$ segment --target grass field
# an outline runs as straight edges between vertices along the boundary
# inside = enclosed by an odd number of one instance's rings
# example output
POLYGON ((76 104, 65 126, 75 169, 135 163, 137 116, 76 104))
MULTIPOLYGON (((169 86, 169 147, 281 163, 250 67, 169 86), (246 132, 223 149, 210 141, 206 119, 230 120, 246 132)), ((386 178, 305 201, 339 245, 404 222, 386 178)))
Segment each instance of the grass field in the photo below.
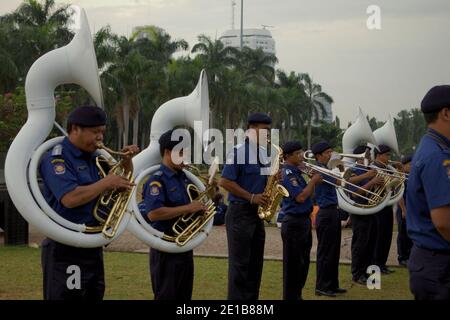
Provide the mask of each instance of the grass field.
MULTIPOLYGON (((42 299, 42 277, 40 265, 40 249, 24 247, 0 247, 0 300, 11 299, 42 299)), ((104 256, 105 262, 106 290, 104 299, 153 299, 150 283, 148 268, 148 254, 113 252, 105 252, 104 256)), ((340 265, 340 277, 341 287, 349 289, 348 293, 336 299, 412 299, 408 286, 408 274, 405 268, 394 268, 396 272, 381 279, 381 290, 370 290, 365 287, 352 285, 349 265, 340 265)), ((196 257, 193 299, 197 300, 226 299, 227 277, 227 260, 222 258, 208 258, 196 257)), ((260 299, 267 300, 274 300, 281 299, 282 285, 282 263, 278 261, 265 261, 260 295, 260 299)), ((315 264, 311 263, 307 283, 303 292, 304 299, 326 299, 314 296, 315 264)))

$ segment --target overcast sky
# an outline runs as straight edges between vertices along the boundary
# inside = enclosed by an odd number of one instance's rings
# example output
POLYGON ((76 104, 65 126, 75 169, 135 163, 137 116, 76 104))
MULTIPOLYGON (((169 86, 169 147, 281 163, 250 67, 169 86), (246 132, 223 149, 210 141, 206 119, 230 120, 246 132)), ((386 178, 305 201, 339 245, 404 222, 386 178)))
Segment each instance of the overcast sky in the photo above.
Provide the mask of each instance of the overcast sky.
MULTIPOLYGON (((354 120, 357 106, 361 106, 365 113, 384 121, 390 112, 394 117, 400 110, 419 107, 421 99, 429 88, 437 84, 450 83, 450 0, 444 0, 244 0, 244 28, 250 28, 265 25, 275 26, 270 29, 276 42, 276 49, 279 62, 277 67, 287 71, 308 72, 334 100, 333 113, 341 118, 341 127, 354 120), (381 10, 381 30, 368 30, 366 24, 369 15, 365 12, 369 5, 378 5, 381 10)), ((60 1, 55 2, 76 4, 85 8, 93 31, 110 23, 113 32, 129 35, 134 26, 151 24, 162 27, 175 39, 185 39, 193 47, 199 34, 217 37, 231 26, 231 0, 86 0, 60 1)), ((0 0, 0 15, 12 11, 20 4, 20 0, 0 0)), ((240 0, 236 0, 236 26, 239 27, 240 11, 240 0)))

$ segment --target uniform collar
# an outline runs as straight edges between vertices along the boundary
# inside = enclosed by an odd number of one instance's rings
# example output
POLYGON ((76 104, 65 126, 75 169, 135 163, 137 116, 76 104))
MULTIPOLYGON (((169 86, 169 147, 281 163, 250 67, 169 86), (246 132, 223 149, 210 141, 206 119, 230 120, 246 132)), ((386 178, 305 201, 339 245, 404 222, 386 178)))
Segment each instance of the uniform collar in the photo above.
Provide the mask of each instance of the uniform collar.
POLYGON ((93 153, 85 152, 79 149, 73 144, 72 144, 68 138, 69 137, 65 137, 62 143, 64 148, 70 152, 75 158, 90 158, 94 156, 95 154, 93 153))
POLYGON ((316 164, 321 167, 326 168, 327 168, 326 164, 324 164, 320 162, 317 160, 316 159, 316 164))
POLYGON ((449 141, 446 137, 435 130, 431 128, 427 128, 427 132, 430 134, 435 136, 442 140, 447 146, 448 147, 450 147, 450 139, 449 141))
POLYGON ((293 165, 285 163, 284 166, 286 169, 289 169, 293 171, 300 171, 299 168, 293 165))
POLYGON ((388 168, 386 167, 388 166, 383 163, 379 161, 375 160, 374 162, 374 166, 375 165, 380 168, 384 168, 382 169, 388 168))
POLYGON ((183 171, 176 172, 172 170, 168 167, 161 163, 160 168, 160 169, 163 173, 165 175, 169 178, 170 178, 176 175, 178 176, 183 171))
POLYGON ((355 164, 355 168, 362 169, 367 169, 368 167, 363 164, 357 163, 355 164))

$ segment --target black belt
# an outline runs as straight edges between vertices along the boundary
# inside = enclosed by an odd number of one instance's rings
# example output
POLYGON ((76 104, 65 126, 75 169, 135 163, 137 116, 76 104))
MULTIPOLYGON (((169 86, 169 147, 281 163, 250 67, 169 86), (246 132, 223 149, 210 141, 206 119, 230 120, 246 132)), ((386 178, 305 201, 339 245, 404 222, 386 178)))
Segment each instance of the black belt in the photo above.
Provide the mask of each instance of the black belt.
POLYGON ((450 256, 450 250, 438 249, 432 249, 421 247, 420 247, 416 245, 416 249, 417 247, 418 249, 430 252, 433 255, 441 255, 450 256))
POLYGON ((312 212, 310 210, 310 212, 294 213, 285 213, 286 216, 288 216, 296 218, 301 218, 299 217, 304 218, 302 217, 306 218, 309 218, 312 212))
POLYGON ((245 203, 237 201, 230 201, 230 204, 234 205, 245 206, 257 206, 257 204, 252 204, 248 202, 245 203))
POLYGON ((323 207, 319 207, 319 209, 336 209, 339 207, 335 204, 331 205, 330 205, 323 207))

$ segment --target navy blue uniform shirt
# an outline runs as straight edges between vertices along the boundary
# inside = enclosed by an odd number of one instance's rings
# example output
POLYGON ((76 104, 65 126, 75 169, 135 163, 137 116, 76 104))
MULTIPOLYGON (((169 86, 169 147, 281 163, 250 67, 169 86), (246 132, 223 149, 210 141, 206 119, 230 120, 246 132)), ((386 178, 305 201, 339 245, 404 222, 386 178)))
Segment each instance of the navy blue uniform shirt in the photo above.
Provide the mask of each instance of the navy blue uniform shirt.
MULTIPOLYGON (((235 182, 241 187, 252 194, 258 194, 263 193, 267 182, 267 168, 269 167, 270 161, 263 148, 253 143, 246 139, 245 143, 237 146, 227 155, 227 160, 223 167, 222 177, 235 182)), ((230 202, 245 203, 250 203, 246 200, 229 193, 228 199, 230 202)))
MULTIPOLYGON (((318 183, 315 187, 315 199, 320 208, 324 208, 330 206, 339 204, 338 203, 335 187, 323 181, 322 183, 318 183)), ((336 184, 337 180, 333 178, 328 175, 321 174, 322 179, 336 184)), ((317 161, 317 165, 324 168, 328 168, 325 165, 317 161)))
POLYGON ((411 165, 411 170, 408 181, 407 198, 407 227, 409 236, 418 247, 434 250, 446 250, 450 251, 450 243, 444 239, 434 226, 431 219, 431 210, 437 208, 450 205, 450 141, 443 136, 432 129, 428 129, 426 135, 422 138, 413 158, 411 165))
POLYGON ((282 185, 287 189, 289 193, 289 197, 284 198, 281 205, 281 209, 285 214, 296 215, 309 215, 313 210, 313 204, 310 198, 301 203, 296 201, 295 199, 307 186, 306 182, 302 175, 301 171, 296 167, 291 165, 285 164, 282 169, 282 185))
MULTIPOLYGON (((141 212, 148 223, 149 222, 147 215, 150 211, 163 207, 175 207, 188 204, 190 200, 186 190, 186 186, 191 183, 183 171, 173 171, 162 163, 159 170, 150 177, 143 187, 143 196, 144 208, 141 212)), ((152 227, 160 231, 164 232, 171 228, 173 224, 179 217, 176 217, 172 219, 155 221, 151 222, 152 227)))
POLYGON ((72 191, 79 186, 83 186, 90 185, 100 180, 99 171, 95 163, 96 154, 84 152, 80 150, 70 142, 66 136, 60 144, 56 145, 53 149, 44 155, 40 164, 39 171, 44 183, 44 187, 43 194, 46 200, 53 209, 64 218, 72 222, 80 224, 85 224, 90 226, 98 224, 92 213, 97 200, 97 198, 83 205, 71 209, 64 207, 61 201, 64 195, 72 191))
MULTIPOLYGON (((361 164, 356 163, 354 168, 352 169, 354 177, 355 176, 359 176, 364 174, 368 172, 366 171, 371 169, 361 164)), ((369 202, 368 201, 356 195, 351 194, 352 199, 357 203, 362 204, 366 204, 369 202)), ((366 178, 355 184, 356 185, 361 187, 368 183, 371 179, 370 178, 366 178)), ((349 190, 354 191, 352 192, 357 192, 358 190, 356 187, 352 186, 348 186, 349 190)), ((370 195, 364 194, 363 195, 363 196, 368 197, 370 197, 370 195)))

